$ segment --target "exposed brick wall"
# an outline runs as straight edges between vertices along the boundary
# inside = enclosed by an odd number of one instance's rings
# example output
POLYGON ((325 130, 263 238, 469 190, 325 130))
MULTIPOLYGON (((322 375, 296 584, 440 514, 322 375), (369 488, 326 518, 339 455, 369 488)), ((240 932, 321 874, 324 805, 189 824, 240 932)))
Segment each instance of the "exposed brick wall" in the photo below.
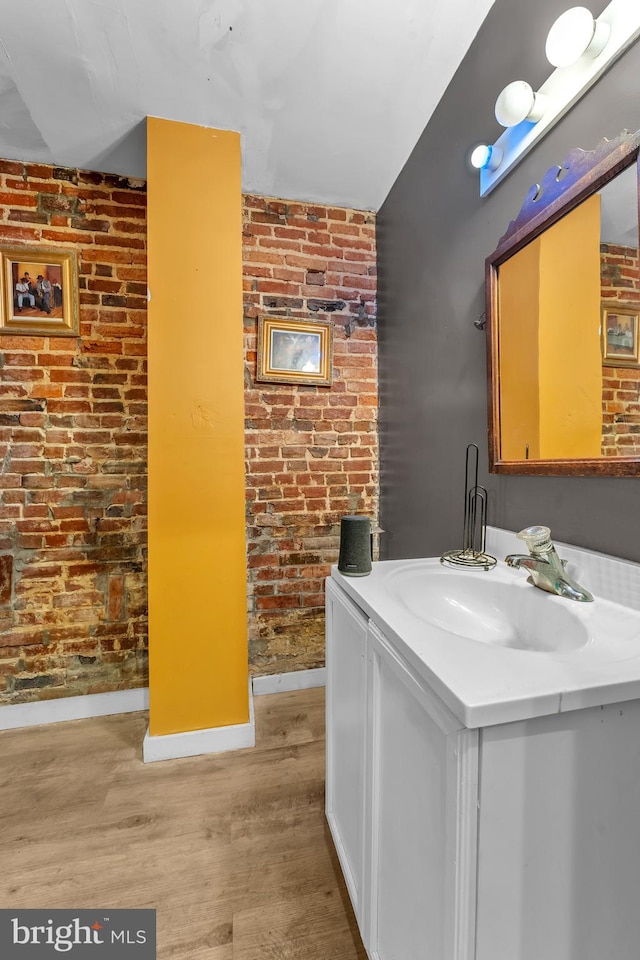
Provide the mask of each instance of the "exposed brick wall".
MULTIPOLYGON (((80 337, 0 337, 0 441, 3 459, 0 474, 0 704, 136 687, 147 683, 146 539, 146 184, 109 175, 0 160, 0 241, 5 244, 52 245, 78 251, 80 284, 80 337)), ((377 517, 377 413, 374 215, 357 211, 246 197, 244 299, 247 425, 247 528, 249 623, 252 672, 276 672, 324 663, 323 579, 338 553, 340 515, 356 511, 377 517), (331 388, 254 383, 257 317, 260 313, 304 318, 331 317, 334 321, 334 382, 331 388)))
POLYGON ((324 665, 324 608, 323 579, 338 556, 340 516, 357 512, 377 518, 377 354, 375 324, 375 215, 359 211, 246 196, 244 206, 244 297, 246 377, 247 525, 250 663, 252 673, 275 673, 324 665), (257 317, 262 314, 298 318, 332 318, 334 325, 334 379, 331 387, 255 383, 257 317))
MULTIPOLYGON (((621 365, 617 367, 603 366, 603 427, 602 456, 640 456, 640 368, 621 365)), ((611 304, 620 303, 640 306, 640 268, 637 248, 610 244, 601 244, 601 294, 603 302, 611 304)))
POLYGON ((14 161, 0 161, 0 242, 12 246, 23 243, 76 249, 79 261, 80 337, 5 336, 1 337, 0 438, 2 458, 0 481, 0 703, 114 690, 146 684, 146 238, 146 184, 111 176, 14 161))

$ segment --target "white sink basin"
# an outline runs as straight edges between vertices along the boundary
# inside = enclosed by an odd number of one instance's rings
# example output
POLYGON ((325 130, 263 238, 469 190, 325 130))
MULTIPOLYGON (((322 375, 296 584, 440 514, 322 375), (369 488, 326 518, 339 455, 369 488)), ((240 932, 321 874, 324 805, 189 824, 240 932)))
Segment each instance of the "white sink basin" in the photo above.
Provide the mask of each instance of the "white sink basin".
POLYGON ((581 648, 589 642, 590 636, 584 621, 572 606, 573 601, 552 596, 520 580, 500 579, 498 572, 462 571, 424 566, 389 574, 388 581, 389 594, 415 617, 458 636, 484 643, 536 653, 564 653, 581 648))
POLYGON ((342 576, 335 567, 331 575, 404 659, 444 701, 457 718, 468 728, 504 723, 640 698, 640 565, 558 543, 560 557, 568 561, 567 572, 594 595, 594 602, 583 603, 548 594, 527 582, 527 572, 509 567, 500 558, 519 551, 520 545, 514 533, 492 529, 487 544, 488 552, 499 559, 496 567, 488 572, 443 566, 437 557, 373 562, 371 576, 354 578, 342 576))

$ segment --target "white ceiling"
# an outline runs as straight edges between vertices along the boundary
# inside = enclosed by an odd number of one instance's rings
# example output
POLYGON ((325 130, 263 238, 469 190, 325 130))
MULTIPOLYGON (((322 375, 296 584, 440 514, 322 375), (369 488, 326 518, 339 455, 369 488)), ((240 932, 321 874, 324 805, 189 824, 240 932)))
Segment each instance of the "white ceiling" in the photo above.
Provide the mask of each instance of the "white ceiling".
POLYGON ((0 156, 145 177, 145 117, 149 115, 238 131, 242 134, 244 192, 378 210, 494 1, 494 0, 37 0, 0 0, 0 156))

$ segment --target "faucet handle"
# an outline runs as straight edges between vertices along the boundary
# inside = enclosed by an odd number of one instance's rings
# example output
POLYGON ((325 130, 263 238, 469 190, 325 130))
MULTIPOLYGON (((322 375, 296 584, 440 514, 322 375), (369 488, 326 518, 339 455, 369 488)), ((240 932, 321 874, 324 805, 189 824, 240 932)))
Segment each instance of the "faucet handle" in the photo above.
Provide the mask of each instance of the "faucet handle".
POLYGON ((551 531, 547 526, 534 525, 521 530, 516 536, 525 542, 530 552, 535 554, 546 553, 553 549, 553 545, 550 538, 551 531))

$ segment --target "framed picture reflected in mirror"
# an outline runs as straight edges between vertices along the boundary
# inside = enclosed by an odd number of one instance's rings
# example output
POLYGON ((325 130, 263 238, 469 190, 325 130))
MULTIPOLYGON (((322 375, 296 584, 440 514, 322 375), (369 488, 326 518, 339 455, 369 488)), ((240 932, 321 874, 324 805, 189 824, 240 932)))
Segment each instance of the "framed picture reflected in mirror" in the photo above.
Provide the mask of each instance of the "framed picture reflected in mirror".
POLYGON ((640 366, 639 341, 639 331, 640 305, 614 304, 603 304, 602 311, 601 335, 602 339, 603 364, 607 366, 640 366))

